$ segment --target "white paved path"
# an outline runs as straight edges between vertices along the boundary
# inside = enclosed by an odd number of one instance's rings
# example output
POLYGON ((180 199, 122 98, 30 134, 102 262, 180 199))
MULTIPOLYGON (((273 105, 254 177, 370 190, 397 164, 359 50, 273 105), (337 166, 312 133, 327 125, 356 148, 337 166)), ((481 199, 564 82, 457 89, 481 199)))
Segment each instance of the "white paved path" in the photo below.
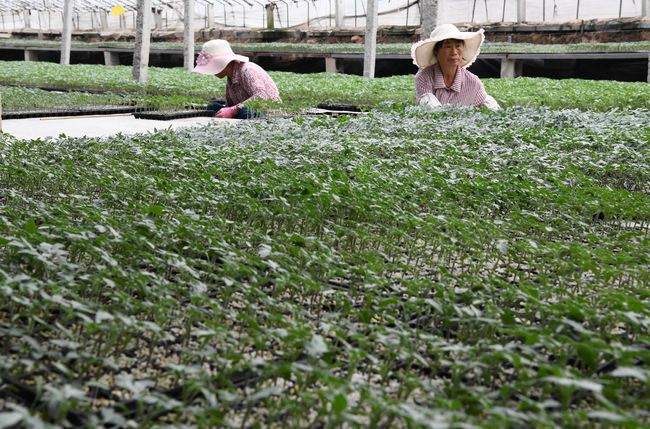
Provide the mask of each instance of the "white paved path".
POLYGON ((63 134, 69 137, 107 137, 120 133, 128 135, 142 133, 153 132, 157 130, 176 129, 183 127, 196 126, 216 122, 235 124, 239 120, 229 120, 217 118, 201 117, 187 118, 165 121, 159 120, 137 119, 130 114, 119 114, 115 115, 102 115, 40 118, 16 119, 2 119, 2 131, 17 138, 27 140, 50 137, 57 138, 63 134))

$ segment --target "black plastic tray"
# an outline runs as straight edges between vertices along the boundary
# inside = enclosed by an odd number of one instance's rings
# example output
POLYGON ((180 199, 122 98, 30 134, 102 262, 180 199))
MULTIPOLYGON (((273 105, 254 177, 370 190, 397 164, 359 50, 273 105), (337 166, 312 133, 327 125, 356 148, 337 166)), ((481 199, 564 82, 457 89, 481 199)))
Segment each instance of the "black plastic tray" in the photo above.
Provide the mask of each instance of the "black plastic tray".
POLYGON ((360 112, 362 112, 362 110, 358 107, 354 105, 338 104, 330 104, 322 103, 317 105, 318 108, 323 109, 334 111, 360 112))
POLYGON ((215 112, 211 110, 189 110, 187 111, 172 111, 168 112, 162 111, 147 111, 137 112, 133 113, 133 116, 138 119, 161 120, 169 120, 186 118, 197 117, 213 117, 215 114, 215 112))
POLYGON ((74 109, 41 110, 19 111, 2 111, 2 119, 20 119, 44 117, 78 116, 89 115, 104 115, 115 114, 132 113, 142 111, 144 107, 132 106, 99 106, 93 107, 74 109))

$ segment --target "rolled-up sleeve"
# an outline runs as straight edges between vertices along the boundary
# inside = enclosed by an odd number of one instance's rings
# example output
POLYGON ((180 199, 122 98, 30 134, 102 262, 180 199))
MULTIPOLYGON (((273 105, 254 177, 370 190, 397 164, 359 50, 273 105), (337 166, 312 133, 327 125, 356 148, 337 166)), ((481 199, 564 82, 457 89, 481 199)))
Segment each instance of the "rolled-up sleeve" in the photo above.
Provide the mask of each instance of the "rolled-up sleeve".
POLYGON ((433 78, 432 68, 429 67, 418 71, 415 76, 416 102, 416 104, 420 104, 420 100, 425 94, 434 93, 433 78))

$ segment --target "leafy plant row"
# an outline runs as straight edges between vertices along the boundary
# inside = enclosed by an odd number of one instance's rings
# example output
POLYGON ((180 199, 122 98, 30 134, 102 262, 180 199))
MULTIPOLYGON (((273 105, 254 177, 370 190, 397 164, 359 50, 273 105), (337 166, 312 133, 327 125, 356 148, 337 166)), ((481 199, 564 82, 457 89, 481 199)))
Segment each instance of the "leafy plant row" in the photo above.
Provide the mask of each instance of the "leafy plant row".
MULTIPOLYGON (((602 43, 543 44, 496 42, 487 41, 482 46, 481 51, 485 53, 565 53, 588 52, 625 52, 650 51, 650 43, 646 41, 630 42, 602 43)), ((337 53, 358 53, 364 51, 364 45, 357 43, 335 43, 331 44, 317 43, 283 43, 279 42, 267 43, 233 43, 232 46, 235 51, 248 52, 314 52, 337 53)), ((0 39, 0 46, 49 47, 58 49, 62 43, 58 41, 27 39, 0 39)), ((134 49, 134 42, 105 41, 101 42, 90 42, 72 41, 72 48, 113 48, 134 49)), ((410 54, 411 43, 379 43, 377 47, 377 53, 395 53, 410 54)), ((182 42, 151 42, 151 49, 176 49, 182 52, 184 46, 182 42)), ((201 44, 197 42, 196 47, 197 52, 201 49, 201 44)))
MULTIPOLYGON (((215 77, 186 72, 181 69, 150 68, 148 83, 142 84, 133 81, 131 67, 123 66, 107 67, 100 65, 63 65, 41 62, 0 62, 0 85, 42 86, 67 91, 106 91, 108 103, 137 104, 158 108, 178 108, 194 104, 205 105, 209 99, 225 97, 225 82, 215 77), (122 95, 121 100, 110 94, 122 95)), ((325 73, 301 74, 282 72, 270 72, 279 88, 284 103, 258 103, 257 107, 281 114, 300 112, 322 103, 339 104, 353 104, 367 110, 372 109, 387 111, 401 110, 416 103, 413 76, 396 76, 384 78, 368 79, 358 76, 325 73)), ((643 83, 629 83, 610 81, 556 80, 537 78, 518 78, 514 79, 484 79, 486 89, 503 107, 518 106, 561 108, 575 108, 583 110, 607 111, 613 109, 650 109, 650 85, 643 83)), ((52 106, 102 102, 102 97, 74 96, 71 101, 57 95, 51 97, 39 92, 38 97, 45 97, 52 106)), ((27 103, 20 97, 14 97, 11 90, 0 88, 4 94, 3 103, 5 109, 22 109, 27 103)), ((33 95, 26 95, 26 100, 34 100, 33 95)))
POLYGON ((433 113, 413 108, 400 112, 375 112, 356 118, 249 121, 235 127, 208 127, 105 139, 15 140, 4 135, 0 140, 0 334, 0 422, 86 426, 190 425, 204 427, 589 427, 643 428, 649 421, 650 229, 650 111, 601 113, 517 107, 499 112, 454 108, 433 113))
POLYGON ((36 88, 32 88, 12 86, 0 86, 0 94, 2 101, 2 105, 4 112, 11 111, 23 111, 39 109, 44 109, 51 110, 77 108, 84 106, 101 106, 122 105, 139 104, 140 99, 136 96, 126 95, 120 95, 112 93, 96 94, 87 93, 76 91, 48 91, 36 88))

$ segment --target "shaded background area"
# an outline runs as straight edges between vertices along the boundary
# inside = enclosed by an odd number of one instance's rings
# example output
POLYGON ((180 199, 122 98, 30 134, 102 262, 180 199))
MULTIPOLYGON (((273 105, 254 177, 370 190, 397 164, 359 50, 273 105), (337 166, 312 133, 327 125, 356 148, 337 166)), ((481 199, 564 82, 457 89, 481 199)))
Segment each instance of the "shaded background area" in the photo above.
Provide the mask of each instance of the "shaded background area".
MULTIPOLYGON (((568 53, 566 59, 519 60, 522 64, 521 76, 530 77, 542 77, 562 79, 567 78, 576 78, 598 80, 637 81, 647 81, 648 60, 635 59, 572 59, 568 53)), ((288 55, 284 57, 273 57, 261 56, 253 60, 268 71, 283 71, 299 73, 319 73, 325 71, 325 61, 321 58, 301 57, 297 55, 288 55)), ((415 75, 417 68, 410 59, 378 59, 376 63, 376 77, 383 77, 398 75, 415 75)), ((483 59, 479 58, 469 69, 481 78, 500 78, 500 61, 495 59, 483 59)), ((150 53, 149 66, 166 68, 183 67, 183 58, 181 53, 150 53)), ((102 52, 84 51, 72 51, 70 60, 70 64, 104 64, 104 56, 102 52)), ((363 59, 337 59, 337 72, 356 75, 363 75, 363 59)), ((23 61, 24 57, 23 50, 1 49, 0 60, 23 61)), ((60 61, 60 53, 56 51, 38 51, 38 60, 57 63, 60 61)), ((119 54, 120 65, 132 65, 132 53, 125 52, 119 54)))

